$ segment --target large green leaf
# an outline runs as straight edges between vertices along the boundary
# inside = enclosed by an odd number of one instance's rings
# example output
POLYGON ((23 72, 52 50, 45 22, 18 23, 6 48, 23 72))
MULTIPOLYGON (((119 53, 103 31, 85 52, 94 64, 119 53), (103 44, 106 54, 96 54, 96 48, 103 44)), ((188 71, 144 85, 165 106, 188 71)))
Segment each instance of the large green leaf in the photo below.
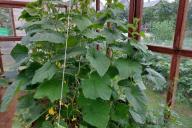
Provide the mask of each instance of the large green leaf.
POLYGON ((13 98, 17 93, 20 89, 21 86, 28 82, 28 80, 24 77, 18 77, 14 83, 7 88, 7 90, 6 90, 4 95, 2 99, 0 111, 1 112, 7 111, 6 110, 8 107, 13 98))
POLYGON ((109 58, 105 57, 107 56, 105 55, 99 51, 98 51, 95 49, 89 49, 87 52, 86 58, 88 59, 91 64, 92 67, 96 69, 96 70, 99 74, 100 76, 104 76, 104 75, 107 71, 110 65, 110 62, 109 58))
POLYGON ((117 30, 113 30, 105 29, 105 30, 101 32, 106 39, 108 43, 111 43, 116 40, 121 39, 121 32, 117 30))
POLYGON ((79 42, 80 44, 80 39, 79 41, 80 36, 79 38, 76 36, 70 36, 68 39, 68 47, 73 47, 77 45, 79 42))
POLYGON ((129 111, 131 115, 135 122, 142 124, 146 123, 145 122, 145 115, 142 114, 144 113, 138 113, 130 109, 129 111))
POLYGON ((165 88, 166 84, 166 80, 165 79, 161 74, 150 68, 147 68, 146 70, 148 73, 146 76, 149 81, 153 83, 154 87, 154 89, 159 90, 163 90, 161 89, 165 88))
POLYGON ((127 110, 129 110, 129 106, 127 104, 121 103, 115 103, 112 108, 111 114, 111 118, 112 120, 117 122, 122 125, 124 125, 128 124, 129 115, 129 111, 127 110))
POLYGON ((77 26, 80 31, 83 31, 84 30, 92 24, 92 23, 87 17, 81 16, 76 16, 72 18, 74 19, 73 20, 74 22, 77 26))
POLYGON ((94 39, 102 35, 94 30, 91 30, 89 29, 87 30, 84 32, 83 31, 83 35, 87 37, 87 38, 94 39))
POLYGON ((81 96, 78 100, 79 104, 82 109, 83 119, 85 121, 91 125, 96 127, 97 128, 106 128, 108 124, 110 116, 109 117, 110 110, 111 108, 110 103, 100 100, 92 100, 86 99, 82 97, 81 96))
POLYGON ((137 75, 133 75, 135 76, 133 77, 135 82, 141 90, 145 90, 146 88, 146 87, 143 82, 143 80, 141 74, 135 74, 137 75))
POLYGON ((139 123, 143 124, 145 120, 145 116, 147 105, 146 107, 147 103, 147 99, 146 96, 142 90, 137 86, 131 85, 133 86, 127 87, 126 87, 124 91, 127 100, 128 100, 130 108, 129 111, 133 119, 138 123, 139 123))
POLYGON ((118 59, 117 61, 116 59, 115 65, 117 68, 121 77, 124 78, 132 77, 136 75, 137 74, 141 74, 142 70, 142 67, 140 63, 135 61, 131 60, 118 59))
POLYGON ((20 72, 15 81, 12 85, 8 86, 8 87, 3 97, 1 105, 1 109, 0 111, 5 111, 9 104, 13 98, 21 88, 21 87, 25 88, 30 84, 32 76, 33 76, 34 72, 38 67, 38 64, 36 63, 31 63, 28 67, 27 69, 20 71, 20 72))
POLYGON ((17 63, 25 59, 28 55, 28 48, 23 45, 19 44, 17 44, 13 49, 11 52, 11 56, 14 58, 17 63))
POLYGON ((118 81, 118 85, 124 87, 128 87, 133 84, 133 81, 129 79, 125 79, 118 81))
POLYGON ((31 93, 28 94, 23 96, 19 98, 19 101, 17 105, 17 113, 20 118, 21 121, 25 122, 25 125, 26 127, 29 126, 37 120, 44 114, 46 114, 44 113, 48 111, 42 106, 38 103, 38 101, 33 98, 33 94, 31 93))
POLYGON ((54 76, 56 72, 56 68, 54 64, 53 64, 49 61, 45 63, 41 68, 36 71, 34 76, 32 80, 32 84, 41 83, 46 79, 49 80, 54 76))
POLYGON ((91 74, 89 79, 82 80, 81 87, 83 91, 83 93, 86 98, 93 99, 100 98, 104 100, 109 100, 111 96, 112 92, 111 88, 109 87, 111 83, 110 81, 110 77, 106 75, 104 77, 100 77, 97 73, 93 73, 91 74))
POLYGON ((132 41, 131 43, 130 41, 130 45, 139 50, 143 52, 144 53, 150 52, 148 51, 148 47, 145 45, 144 44, 132 41))
MULTIPOLYGON (((53 79, 49 81, 47 81, 45 82, 40 85, 37 90, 34 96, 34 98, 39 99, 43 99, 41 98, 48 97, 46 98, 50 99, 51 102, 55 102, 53 101, 60 99, 61 89, 62 82, 58 80, 53 79)), ((68 86, 66 85, 64 85, 63 92, 64 97, 67 94, 68 90, 68 86)))
POLYGON ((143 113, 146 109, 146 107, 147 101, 146 96, 142 90, 140 90, 140 88, 138 86, 132 85, 129 87, 125 87, 124 94, 125 92, 126 98, 128 101, 130 105, 131 106, 135 109, 133 110, 140 112, 138 111, 143 111, 143 113))
POLYGON ((35 42, 44 41, 52 43, 65 43, 65 39, 63 35, 59 33, 55 32, 43 32, 35 34, 32 38, 31 36, 30 42, 31 41, 35 42))
MULTIPOLYGON (((67 59, 76 57, 81 55, 85 55, 86 53, 86 48, 80 46, 76 46, 74 47, 68 48, 67 53, 67 59)), ((56 55, 52 58, 52 61, 56 61, 63 60, 65 55, 63 54, 65 53, 60 53, 56 55)))

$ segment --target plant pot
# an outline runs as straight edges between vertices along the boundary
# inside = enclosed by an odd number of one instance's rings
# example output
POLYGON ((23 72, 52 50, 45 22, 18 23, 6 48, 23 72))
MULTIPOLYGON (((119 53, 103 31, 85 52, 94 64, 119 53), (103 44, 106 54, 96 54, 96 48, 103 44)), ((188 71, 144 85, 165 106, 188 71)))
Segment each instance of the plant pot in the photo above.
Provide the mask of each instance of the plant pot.
MULTIPOLYGON (((8 107, 6 112, 0 112, 0 128, 12 128, 12 124, 14 116, 15 110, 16 112, 17 97, 17 95, 11 102, 9 106, 10 107, 8 107)), ((6 88, 0 87, 0 102, 2 98, 4 94, 4 93, 6 90, 6 88)))

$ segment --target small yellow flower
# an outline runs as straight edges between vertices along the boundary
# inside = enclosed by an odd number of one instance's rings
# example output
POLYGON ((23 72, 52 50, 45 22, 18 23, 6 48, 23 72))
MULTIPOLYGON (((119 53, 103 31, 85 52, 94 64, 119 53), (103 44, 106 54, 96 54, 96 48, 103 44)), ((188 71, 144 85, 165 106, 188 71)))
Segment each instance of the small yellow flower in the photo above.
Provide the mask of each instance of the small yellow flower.
POLYGON ((48 111, 49 115, 55 115, 56 113, 56 112, 52 106, 48 111))

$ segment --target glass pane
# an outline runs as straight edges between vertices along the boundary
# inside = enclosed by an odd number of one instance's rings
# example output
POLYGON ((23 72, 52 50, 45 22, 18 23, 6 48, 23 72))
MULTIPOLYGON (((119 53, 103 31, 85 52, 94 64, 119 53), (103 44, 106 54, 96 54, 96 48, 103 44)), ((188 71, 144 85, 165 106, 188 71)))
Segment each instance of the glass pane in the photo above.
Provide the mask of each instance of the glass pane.
MULTIPOLYGON (((172 119, 170 124, 170 128, 189 128, 192 124, 191 119, 192 121, 192 71, 192 60, 188 58, 189 59, 182 59, 180 66, 180 76, 178 80, 178 87, 176 95, 176 103, 172 113, 174 118, 172 119)), ((150 87, 152 83, 148 83, 145 85, 148 85, 147 94, 149 98, 149 110, 153 110, 154 108, 153 115, 155 113, 161 123, 162 112, 165 108, 166 107, 161 107, 165 105, 168 83, 167 81, 166 85, 165 85, 162 90, 155 89, 157 90, 153 91, 150 87)), ((154 69, 158 72, 162 74, 166 79, 168 81, 169 73, 170 69, 171 57, 169 56, 158 54, 154 54, 154 58, 153 56, 149 61, 154 69)))
POLYGON ((13 8, 14 21, 15 21, 16 35, 19 36, 25 36, 25 31, 23 30, 21 30, 21 28, 24 24, 25 22, 23 20, 19 19, 20 16, 22 11, 24 10, 22 9, 15 8, 14 10, 13 8))
POLYGON ((165 76, 164 77, 166 81, 161 82, 161 80, 154 79, 152 78, 155 82, 156 80, 156 84, 150 80, 151 81, 145 82, 145 83, 147 87, 146 93, 148 97, 148 107, 149 113, 148 111, 149 116, 148 117, 152 119, 155 119, 156 121, 157 126, 155 124, 154 126, 152 125, 147 126, 147 128, 153 128, 157 127, 163 124, 164 116, 164 111, 166 104, 167 81, 166 83, 167 79, 168 80, 170 65, 171 57, 166 55, 158 54, 154 53, 154 55, 150 58, 149 58, 148 62, 152 67, 152 68, 163 76, 165 76))
POLYGON ((3 64, 4 70, 5 72, 9 72, 13 70, 12 68, 15 63, 15 62, 11 56, 11 54, 10 56, 11 51, 16 44, 15 42, 0 42, 0 46, 2 54, 3 54, 2 57, 3 64))
POLYGON ((188 10, 187 20, 186 29, 184 41, 184 45, 183 48, 192 49, 192 0, 190 0, 189 6, 187 7, 189 7, 188 10))
MULTIPOLYGON (((120 3, 121 1, 122 5, 123 3, 126 8, 126 10, 129 6, 129 1, 131 0, 118 0, 120 3)), ((100 0, 100 7, 102 11, 105 7, 106 1, 107 0, 100 0)), ((91 7, 95 8, 96 7, 95 0, 91 5, 91 7)), ((127 10, 127 12, 128 12, 128 11, 127 10)))
POLYGON ((174 35, 176 20, 176 19, 178 8, 179 3, 178 0, 145 0, 144 4, 143 17, 142 23, 143 21, 142 29, 145 33, 146 36, 141 41, 147 44, 163 45, 166 46, 172 46, 174 35))
POLYGON ((12 22, 11 9, 7 8, 1 8, 0 6, 0 36, 12 36, 13 34, 13 27, 12 22))
POLYGON ((192 60, 190 59, 185 59, 187 58, 183 59, 182 60, 180 66, 180 76, 178 81, 178 85, 176 97, 176 101, 175 110, 179 117, 181 122, 182 122, 183 127, 181 128, 188 128, 192 126, 192 71, 192 60))
MULTIPOLYGON (((165 78, 166 81, 168 81, 171 61, 171 56, 167 55, 160 54, 158 53, 152 53, 154 54, 150 57, 149 57, 147 61, 150 66, 151 64, 151 68, 153 69, 165 78)), ((162 85, 160 85, 162 83, 158 83, 159 85, 155 85, 152 83, 146 83, 148 84, 153 87, 150 89, 155 90, 162 90, 166 91, 167 87, 167 82, 162 85), (151 84, 153 85, 150 85, 151 84)), ((159 82, 158 80, 157 82, 159 82)))

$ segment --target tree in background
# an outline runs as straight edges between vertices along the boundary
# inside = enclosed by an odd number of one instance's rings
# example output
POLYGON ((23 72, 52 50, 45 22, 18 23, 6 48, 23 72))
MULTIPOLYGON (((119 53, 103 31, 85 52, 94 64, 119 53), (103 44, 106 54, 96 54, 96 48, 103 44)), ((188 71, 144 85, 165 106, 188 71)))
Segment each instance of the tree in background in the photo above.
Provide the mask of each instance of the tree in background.
POLYGON ((153 33, 154 39, 155 40, 171 40, 173 36, 176 20, 177 11, 179 3, 178 2, 180 1, 176 0, 175 2, 170 3, 165 0, 160 0, 160 2, 154 6, 149 7, 145 8, 144 7, 143 22, 144 26, 147 32, 153 33))

